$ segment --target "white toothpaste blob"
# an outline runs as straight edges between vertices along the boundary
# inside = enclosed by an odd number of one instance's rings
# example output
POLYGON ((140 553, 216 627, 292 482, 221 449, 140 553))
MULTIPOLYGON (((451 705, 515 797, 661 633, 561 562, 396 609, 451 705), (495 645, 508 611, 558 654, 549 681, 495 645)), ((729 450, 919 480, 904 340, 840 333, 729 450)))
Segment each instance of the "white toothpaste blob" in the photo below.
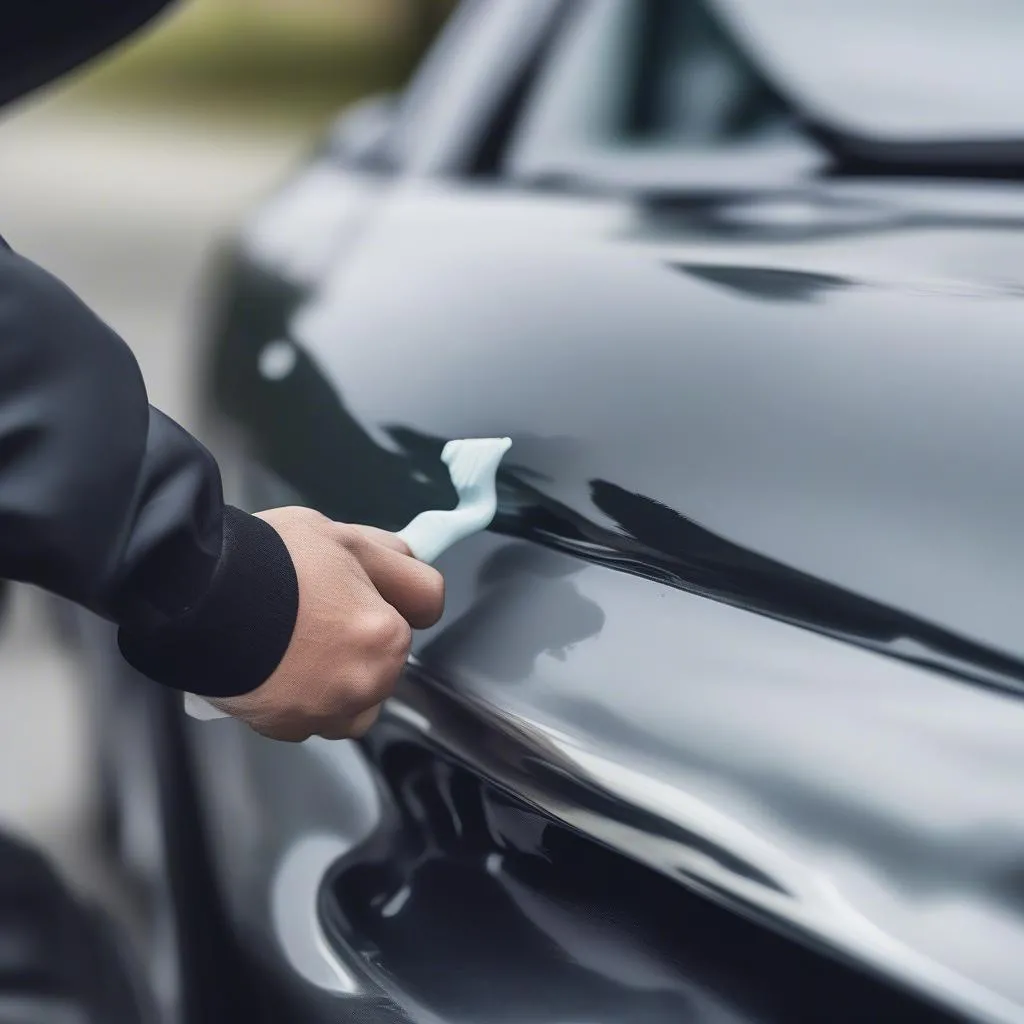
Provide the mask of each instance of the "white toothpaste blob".
MULTIPOLYGON (((449 510, 431 510, 420 514, 398 534, 417 559, 432 565, 449 547, 487 528, 492 522, 497 510, 496 476, 499 465, 512 443, 510 438, 454 439, 443 448, 441 459, 447 466, 458 500, 456 507, 449 510)), ((189 716, 201 722, 231 717, 197 695, 184 694, 184 709, 189 716)))

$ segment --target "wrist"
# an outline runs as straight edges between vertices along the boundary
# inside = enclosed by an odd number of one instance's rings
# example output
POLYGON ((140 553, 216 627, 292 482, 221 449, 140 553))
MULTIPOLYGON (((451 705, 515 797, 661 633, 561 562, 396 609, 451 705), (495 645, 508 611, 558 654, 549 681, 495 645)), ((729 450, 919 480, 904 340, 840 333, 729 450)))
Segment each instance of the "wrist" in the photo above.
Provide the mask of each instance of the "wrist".
POLYGON ((229 697, 251 692, 272 675, 289 647, 298 611, 298 582, 292 559, 280 534, 266 521, 229 506, 224 510, 222 554, 207 590, 184 614, 156 625, 121 627, 117 640, 123 656, 138 671, 161 684, 207 697, 229 697))

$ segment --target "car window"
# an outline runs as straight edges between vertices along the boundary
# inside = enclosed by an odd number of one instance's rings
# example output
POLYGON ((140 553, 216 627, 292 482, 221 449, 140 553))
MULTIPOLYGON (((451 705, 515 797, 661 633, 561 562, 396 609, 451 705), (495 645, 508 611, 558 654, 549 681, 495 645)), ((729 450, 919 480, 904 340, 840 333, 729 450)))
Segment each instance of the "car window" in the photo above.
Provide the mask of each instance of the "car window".
POLYGON ((715 7, 763 63, 767 74, 820 120, 847 131, 907 141, 959 138, 1020 138, 1024 124, 1020 99, 1024 78, 1021 43, 1024 38, 1024 5, 1018 0, 713 0, 715 7))
POLYGON ((508 153, 507 172, 514 177, 535 177, 575 168, 595 156, 644 152, 696 152, 755 144, 762 139, 794 134, 786 106, 738 49, 713 12, 697 0, 589 0, 581 5, 539 79, 508 153))

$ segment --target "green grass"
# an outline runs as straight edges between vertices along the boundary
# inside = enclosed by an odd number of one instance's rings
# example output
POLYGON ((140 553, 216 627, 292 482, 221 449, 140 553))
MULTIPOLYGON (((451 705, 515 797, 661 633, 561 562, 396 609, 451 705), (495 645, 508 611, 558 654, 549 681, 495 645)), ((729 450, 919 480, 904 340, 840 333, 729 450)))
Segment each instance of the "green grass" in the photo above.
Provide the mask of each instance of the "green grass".
POLYGON ((383 23, 326 17, 286 18, 247 13, 245 6, 207 7, 199 3, 76 78, 66 94, 74 102, 137 107, 165 107, 205 115, 319 123, 356 98, 398 87, 405 81, 417 57, 399 35, 383 23))

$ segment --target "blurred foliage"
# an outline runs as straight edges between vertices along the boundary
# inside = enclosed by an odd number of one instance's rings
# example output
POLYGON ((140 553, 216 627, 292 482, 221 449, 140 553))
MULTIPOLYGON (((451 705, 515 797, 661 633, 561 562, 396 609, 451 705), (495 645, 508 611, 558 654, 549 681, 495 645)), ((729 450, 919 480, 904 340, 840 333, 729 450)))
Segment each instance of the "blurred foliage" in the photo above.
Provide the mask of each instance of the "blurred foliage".
POLYGON ((346 103, 370 93, 394 90, 404 83, 455 6, 458 0, 181 0, 180 7, 145 34, 79 77, 68 92, 72 98, 93 102, 173 107, 201 114, 318 120, 331 116, 346 103))

